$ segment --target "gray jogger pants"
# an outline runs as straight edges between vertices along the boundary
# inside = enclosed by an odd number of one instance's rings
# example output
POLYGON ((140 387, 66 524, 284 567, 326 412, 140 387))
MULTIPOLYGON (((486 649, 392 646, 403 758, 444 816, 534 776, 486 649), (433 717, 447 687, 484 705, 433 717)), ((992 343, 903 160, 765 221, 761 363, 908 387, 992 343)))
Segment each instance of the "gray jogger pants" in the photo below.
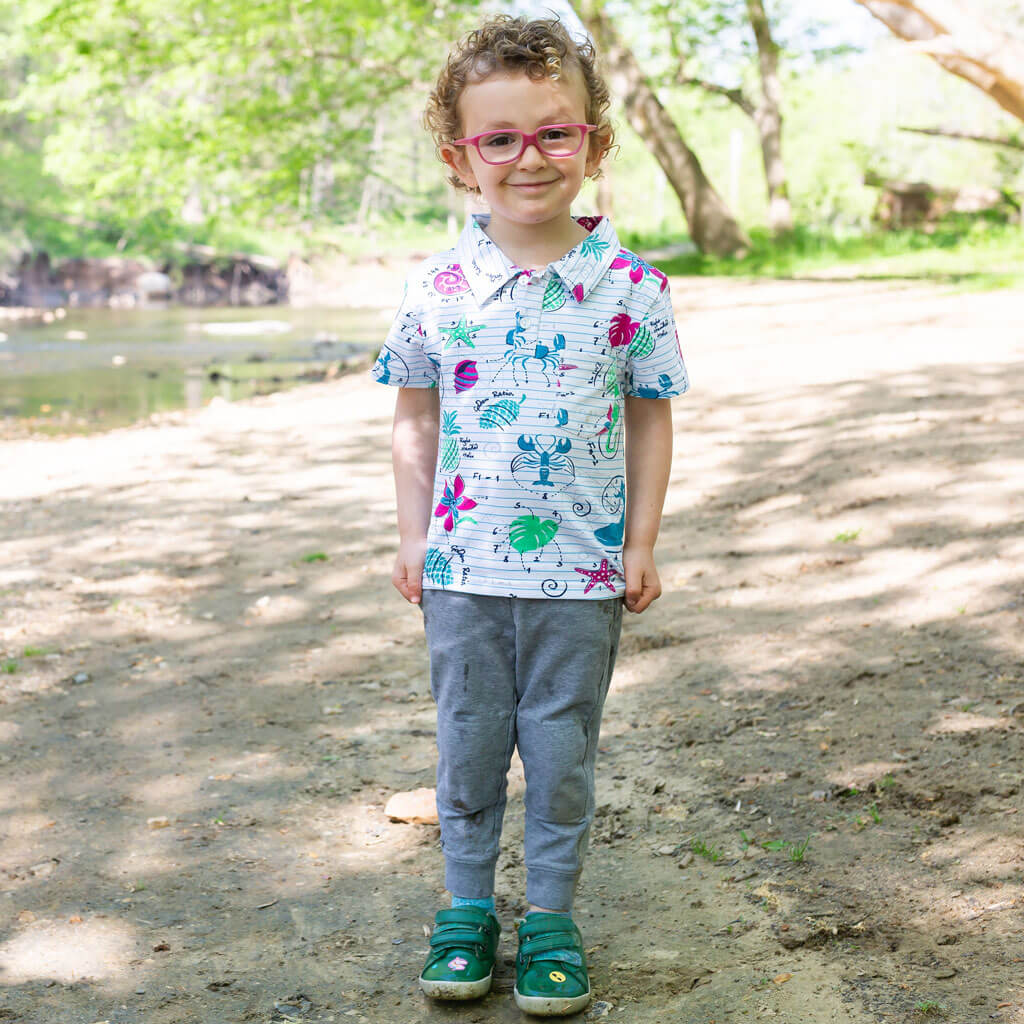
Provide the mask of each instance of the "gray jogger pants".
POLYGON ((556 600, 500 597, 425 589, 422 602, 430 664, 432 694, 437 705, 437 801, 448 890, 464 898, 487 898, 493 891, 511 756, 517 745, 525 774, 525 856, 528 902, 552 910, 571 910, 594 813, 594 770, 601 716, 618 648, 623 605, 621 600, 556 600))

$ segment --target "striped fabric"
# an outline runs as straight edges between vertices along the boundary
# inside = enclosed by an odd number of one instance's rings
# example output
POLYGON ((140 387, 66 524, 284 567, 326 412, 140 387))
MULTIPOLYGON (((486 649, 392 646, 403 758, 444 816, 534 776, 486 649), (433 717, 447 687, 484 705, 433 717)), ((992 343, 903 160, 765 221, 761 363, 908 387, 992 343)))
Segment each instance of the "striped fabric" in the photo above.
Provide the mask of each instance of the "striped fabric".
POLYGON ((485 233, 487 216, 474 216, 453 248, 423 262, 410 276, 400 308, 371 373, 378 382, 400 387, 439 388, 441 422, 423 587, 499 596, 600 599, 621 596, 625 591, 621 560, 625 509, 622 397, 671 398, 685 393, 688 383, 665 276, 619 245, 616 233, 606 218, 576 218, 590 232, 585 240, 540 272, 515 267, 485 233))

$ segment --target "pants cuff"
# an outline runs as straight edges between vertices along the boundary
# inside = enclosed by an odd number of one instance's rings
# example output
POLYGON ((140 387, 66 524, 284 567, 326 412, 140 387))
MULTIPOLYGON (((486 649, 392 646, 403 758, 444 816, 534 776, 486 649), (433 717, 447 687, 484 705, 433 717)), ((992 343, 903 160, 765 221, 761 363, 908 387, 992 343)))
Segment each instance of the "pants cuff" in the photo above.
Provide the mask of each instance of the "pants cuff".
POLYGON ((551 910, 568 912, 572 909, 579 873, 569 874, 543 869, 533 869, 527 870, 527 884, 526 897, 529 904, 551 910))
POLYGON ((494 891, 496 861, 481 864, 454 860, 446 857, 445 862, 445 886, 452 895, 469 899, 485 899, 493 895, 494 891))

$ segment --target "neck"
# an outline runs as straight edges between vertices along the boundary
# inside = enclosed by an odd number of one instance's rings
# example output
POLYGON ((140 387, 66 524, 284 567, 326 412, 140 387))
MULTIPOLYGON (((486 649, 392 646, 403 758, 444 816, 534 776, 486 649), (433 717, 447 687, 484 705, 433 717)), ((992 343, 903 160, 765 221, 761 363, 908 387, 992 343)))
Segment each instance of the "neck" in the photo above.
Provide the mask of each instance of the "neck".
POLYGON ((525 269, 540 269, 559 259, 587 236, 588 232, 583 228, 567 213, 563 216, 541 224, 526 224, 506 220, 493 213, 484 231, 514 264, 525 269))

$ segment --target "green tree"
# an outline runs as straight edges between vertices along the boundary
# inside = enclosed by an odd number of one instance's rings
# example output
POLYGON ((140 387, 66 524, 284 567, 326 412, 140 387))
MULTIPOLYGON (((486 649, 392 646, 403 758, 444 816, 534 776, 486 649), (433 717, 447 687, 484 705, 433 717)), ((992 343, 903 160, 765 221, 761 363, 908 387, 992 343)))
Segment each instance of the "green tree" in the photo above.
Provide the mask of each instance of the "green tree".
POLYGON ((179 233, 182 224, 202 224, 218 218, 266 215, 285 223, 323 216, 339 217, 358 207, 370 180, 391 188, 397 168, 380 163, 379 137, 397 98, 428 74, 473 5, 455 0, 265 0, 261 2, 186 0, 171 6, 156 0, 27 0, 21 7, 19 32, 23 52, 39 55, 18 100, 21 112, 55 125, 44 144, 45 166, 69 188, 88 192, 95 206, 152 233, 179 233))

